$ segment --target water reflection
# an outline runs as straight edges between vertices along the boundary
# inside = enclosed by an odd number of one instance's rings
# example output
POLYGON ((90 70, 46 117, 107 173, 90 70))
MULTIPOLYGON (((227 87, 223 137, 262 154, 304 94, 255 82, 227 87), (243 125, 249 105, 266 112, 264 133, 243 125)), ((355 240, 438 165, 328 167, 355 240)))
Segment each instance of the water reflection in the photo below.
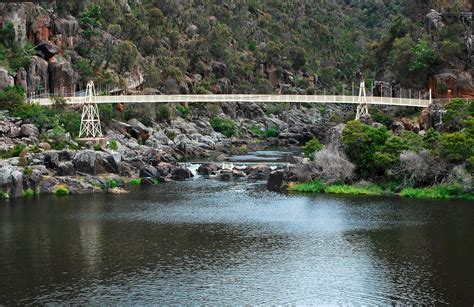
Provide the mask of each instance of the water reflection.
POLYGON ((0 205, 0 263, 3 275, 0 281, 0 303, 63 303, 182 304, 196 302, 215 304, 300 304, 325 303, 330 304, 447 303, 472 304, 474 295, 469 293, 474 284, 472 260, 474 255, 472 203, 426 202, 381 198, 285 195, 268 192, 261 183, 196 180, 182 183, 172 183, 125 195, 88 195, 68 198, 44 197, 37 200, 20 200, 0 205))

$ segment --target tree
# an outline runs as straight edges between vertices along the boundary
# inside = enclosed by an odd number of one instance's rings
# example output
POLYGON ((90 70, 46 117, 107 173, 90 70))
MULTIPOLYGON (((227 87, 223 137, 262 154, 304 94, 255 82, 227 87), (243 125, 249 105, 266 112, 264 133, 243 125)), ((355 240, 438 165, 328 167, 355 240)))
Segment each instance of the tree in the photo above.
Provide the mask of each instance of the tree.
POLYGON ((315 138, 314 138, 309 141, 303 146, 303 152, 306 158, 308 158, 311 160, 315 159, 314 158, 314 154, 319 151, 323 148, 323 145, 315 138))
POLYGON ((466 133, 462 132, 455 132, 453 133, 446 133, 442 135, 440 143, 440 151, 442 155, 448 162, 457 163, 462 163, 474 155, 474 139, 466 133))
POLYGON ((128 71, 137 64, 137 61, 139 53, 137 48, 133 42, 126 40, 121 42, 118 46, 116 46, 114 55, 113 60, 118 66, 120 71, 124 72, 128 71))
POLYGON ((380 146, 384 145, 388 137, 388 133, 386 127, 375 128, 357 121, 349 121, 342 133, 342 140, 345 152, 348 158, 357 165, 359 173, 363 176, 367 177, 371 174, 377 174, 379 170, 376 162, 376 158, 375 154, 380 147, 380 146))
POLYGON ((410 68, 409 64, 414 62, 415 58, 413 51, 414 46, 415 48, 415 43, 410 35, 407 35, 401 38, 396 38, 389 55, 389 66, 402 86, 408 87, 412 85, 412 81, 410 68))
POLYGON ((412 51, 414 55, 414 59, 409 68, 410 72, 417 74, 424 74, 426 75, 429 71, 430 67, 436 63, 437 57, 435 51, 429 46, 428 42, 424 40, 420 40, 413 48, 412 51))

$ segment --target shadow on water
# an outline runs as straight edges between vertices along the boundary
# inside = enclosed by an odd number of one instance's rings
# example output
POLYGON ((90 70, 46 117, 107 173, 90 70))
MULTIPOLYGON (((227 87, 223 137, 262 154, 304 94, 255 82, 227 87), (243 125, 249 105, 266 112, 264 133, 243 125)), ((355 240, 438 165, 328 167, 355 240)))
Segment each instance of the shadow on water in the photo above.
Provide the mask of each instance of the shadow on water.
POLYGON ((418 201, 395 198, 343 197, 323 195, 285 195, 269 192, 261 182, 222 182, 207 180, 194 180, 185 182, 167 183, 125 195, 101 194, 62 198, 52 196, 35 199, 21 199, 0 204, 0 264, 2 268, 0 303, 62 303, 185 304, 196 302, 215 304, 300 304, 323 303, 332 304, 443 303, 472 304, 474 296, 470 291, 474 284, 472 260, 474 256, 473 225, 474 211, 471 203, 456 202, 418 201))

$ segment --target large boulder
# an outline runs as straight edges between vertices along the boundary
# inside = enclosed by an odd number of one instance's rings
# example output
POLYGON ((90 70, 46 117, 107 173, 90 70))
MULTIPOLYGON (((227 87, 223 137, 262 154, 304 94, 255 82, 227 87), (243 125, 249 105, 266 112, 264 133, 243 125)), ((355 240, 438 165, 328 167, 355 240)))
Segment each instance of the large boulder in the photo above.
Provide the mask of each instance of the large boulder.
POLYGON ((171 174, 171 178, 175 180, 181 181, 194 177, 194 176, 190 170, 186 168, 177 168, 173 170, 171 174))
POLYGON ((61 45, 68 47, 73 48, 77 45, 77 35, 79 31, 80 27, 79 26, 79 22, 72 16, 69 15, 63 18, 58 18, 53 21, 53 31, 60 41, 61 45))
POLYGON ((128 125, 130 126, 129 132, 133 137, 137 139, 141 139, 144 143, 150 136, 150 134, 147 127, 142 123, 136 119, 132 119, 128 121, 128 125))
POLYGON ((90 150, 84 150, 76 153, 73 160, 73 163, 77 172, 93 175, 102 174, 100 173, 105 173, 104 161, 101 153, 96 151, 90 150))
POLYGON ((35 137, 39 136, 39 131, 35 125, 31 124, 23 124, 21 127, 20 135, 24 137, 26 137, 35 136, 35 137))
POLYGON ((218 164, 214 163, 202 163, 197 170, 197 173, 200 175, 204 176, 208 176, 216 174, 217 171, 221 168, 218 164))
POLYGON ((142 178, 153 178, 155 179, 159 177, 159 175, 157 170, 154 166, 150 165, 145 165, 144 167, 140 169, 139 177, 142 178))
POLYGON ((21 168, 9 165, 4 165, 0 170, 0 191, 8 193, 10 197, 21 197, 23 194, 23 172, 21 168))
POLYGON ((267 183, 267 186, 268 190, 272 191, 279 192, 283 191, 285 188, 285 179, 284 181, 285 174, 285 170, 277 170, 270 173, 267 183))
POLYGON ((271 170, 269 166, 265 164, 256 164, 258 165, 253 165, 246 168, 245 172, 248 176, 248 179, 259 180, 267 180, 271 172, 271 170))

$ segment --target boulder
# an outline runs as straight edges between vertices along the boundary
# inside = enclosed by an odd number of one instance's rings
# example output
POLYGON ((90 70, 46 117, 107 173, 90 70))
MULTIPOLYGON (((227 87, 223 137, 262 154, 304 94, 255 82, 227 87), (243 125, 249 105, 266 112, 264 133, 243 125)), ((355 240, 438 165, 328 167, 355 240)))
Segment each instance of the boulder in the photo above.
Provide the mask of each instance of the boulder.
POLYGON ((169 163, 164 162, 160 162, 156 167, 156 171, 157 169, 159 179, 164 180, 164 178, 168 176, 169 174, 173 172, 173 170, 177 168, 177 167, 169 163))
POLYGON ((59 48, 54 44, 48 41, 47 41, 36 46, 36 49, 39 54, 42 58, 48 59, 52 57, 57 54, 58 54, 59 50, 59 48))
POLYGON ((248 167, 244 172, 248 175, 248 179, 259 180, 267 180, 271 172, 271 170, 269 166, 264 164, 256 164, 258 165, 253 165, 248 167))
POLYGON ((13 138, 15 138, 20 137, 21 133, 21 128, 17 126, 12 126, 11 128, 10 126, 10 130, 8 136, 8 137, 13 138))
POLYGON ((284 178, 286 173, 285 170, 277 170, 270 173, 267 183, 267 186, 268 190, 272 191, 279 192, 283 191, 285 186, 285 182, 284 178))
POLYGON ((171 174, 171 178, 175 180, 181 181, 194 177, 194 176, 190 170, 186 168, 177 168, 173 170, 171 174))
POLYGON ((39 189, 40 194, 54 194, 56 187, 59 183, 57 179, 53 177, 47 176, 45 176, 41 182, 39 189))
POLYGON ((104 164, 105 171, 109 173, 120 174, 121 172, 121 168, 122 156, 118 153, 111 153, 113 154, 109 154, 105 155, 103 160, 104 164))
POLYGON ((23 172, 21 168, 9 165, 4 165, 0 170, 0 191, 8 193, 10 197, 21 197, 23 194, 23 172))
POLYGON ((73 165, 72 161, 67 161, 65 162, 61 162, 57 163, 57 175, 62 176, 71 176, 75 175, 75 171, 74 164, 73 165))
POLYGON ((156 168, 150 165, 147 165, 140 169, 139 177, 142 178, 153 178, 155 179, 159 177, 159 176, 158 172, 156 168))
POLYGON ((401 132, 405 131, 405 127, 403 123, 400 121, 394 121, 391 126, 392 131, 396 134, 400 134, 401 132))
POLYGON ((21 126, 21 130, 20 135, 26 137, 35 136, 35 137, 39 136, 39 131, 35 125, 31 124, 24 124, 21 126))
POLYGON ((142 123, 136 119, 132 119, 128 121, 128 125, 130 126, 130 130, 128 131, 133 137, 137 139, 141 139, 144 143, 150 136, 150 135, 147 127, 142 123))
POLYGON ((214 163, 202 163, 197 170, 197 172, 199 175, 206 176, 214 175, 220 168, 220 166, 218 164, 214 163))
POLYGON ((82 173, 93 175, 104 173, 105 171, 103 158, 101 153, 96 151, 90 150, 84 150, 76 153, 74 157, 73 162, 75 168, 77 172, 82 173))
POLYGON ((234 179, 241 178, 246 176, 244 172, 234 169, 223 169, 219 172, 218 177, 219 179, 223 181, 229 181, 234 179))

